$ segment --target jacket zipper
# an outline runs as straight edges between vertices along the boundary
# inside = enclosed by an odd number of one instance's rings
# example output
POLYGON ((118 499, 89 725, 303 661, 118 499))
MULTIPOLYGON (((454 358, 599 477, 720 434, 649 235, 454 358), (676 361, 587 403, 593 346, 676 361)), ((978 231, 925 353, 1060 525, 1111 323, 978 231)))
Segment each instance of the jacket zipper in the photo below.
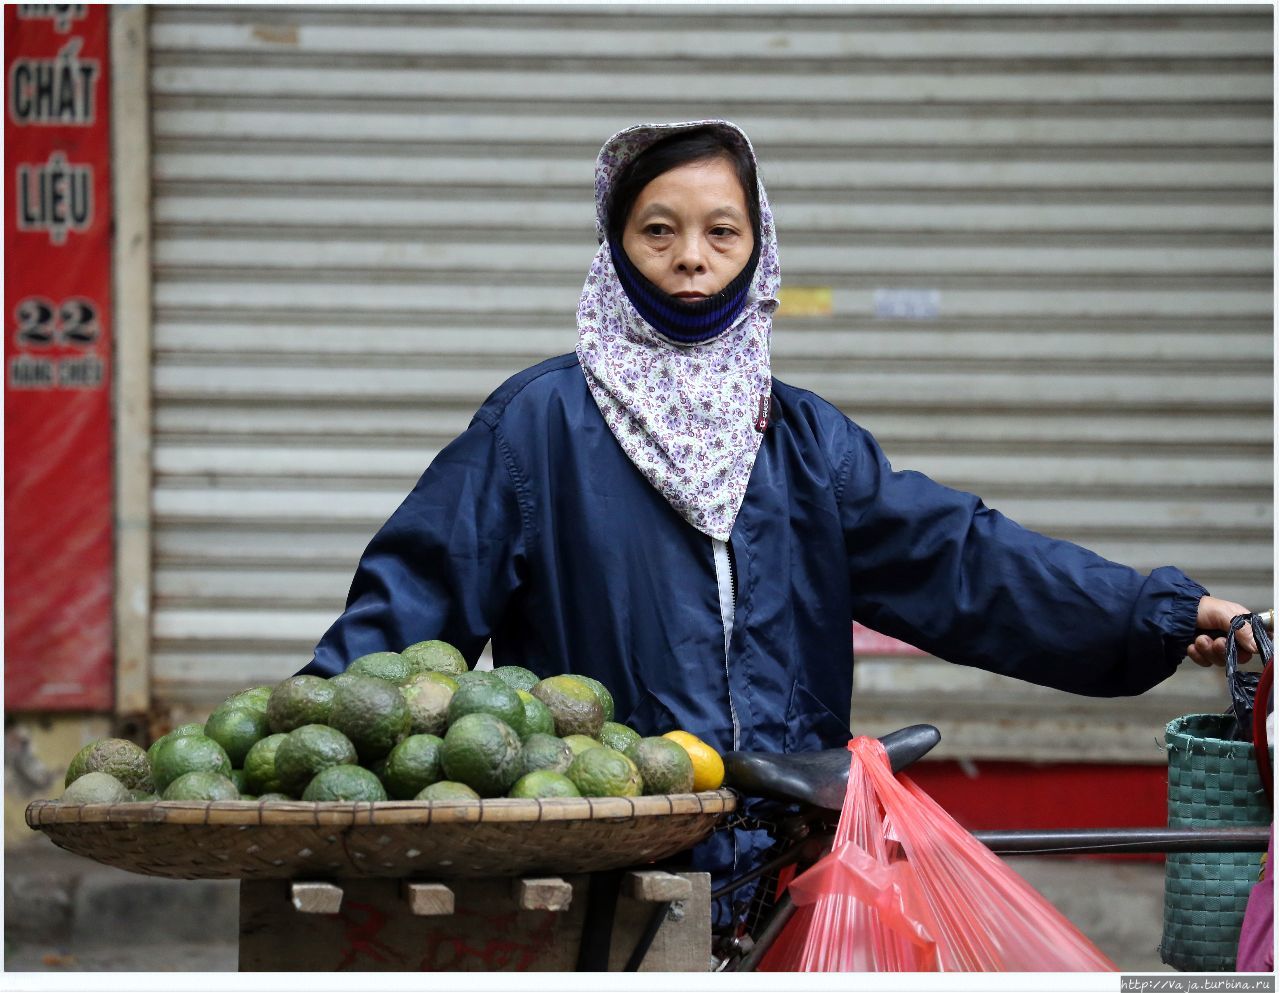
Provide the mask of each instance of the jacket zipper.
POLYGON ((733 735, 733 749, 738 751, 739 745, 740 729, 733 700, 729 662, 729 650, 733 627, 736 602, 736 578, 731 554, 727 543, 716 539, 712 539, 721 618, 724 635, 724 667, 733 735))

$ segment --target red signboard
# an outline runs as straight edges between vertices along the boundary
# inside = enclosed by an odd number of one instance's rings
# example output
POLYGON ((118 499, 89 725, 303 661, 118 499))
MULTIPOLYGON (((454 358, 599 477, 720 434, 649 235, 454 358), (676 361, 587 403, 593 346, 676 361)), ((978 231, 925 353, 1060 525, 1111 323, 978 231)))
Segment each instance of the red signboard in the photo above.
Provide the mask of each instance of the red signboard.
POLYGON ((5 705, 10 710, 110 710, 113 698, 111 315, 111 228, 107 5, 4 5, 5 54, 5 705))

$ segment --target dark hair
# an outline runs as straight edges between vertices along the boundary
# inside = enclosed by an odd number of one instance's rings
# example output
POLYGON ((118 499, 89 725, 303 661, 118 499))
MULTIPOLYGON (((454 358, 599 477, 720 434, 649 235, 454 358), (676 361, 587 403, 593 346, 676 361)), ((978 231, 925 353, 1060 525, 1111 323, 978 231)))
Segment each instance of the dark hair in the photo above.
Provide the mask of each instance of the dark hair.
POLYGON ((760 215, 758 189, 755 165, 750 153, 737 133, 726 127, 715 125, 703 125, 662 139, 645 149, 622 169, 611 189, 607 206, 607 235, 616 244, 620 244, 625 223, 640 193, 652 180, 676 167, 715 158, 726 158, 733 164, 743 189, 754 239, 758 245, 760 238, 760 215))

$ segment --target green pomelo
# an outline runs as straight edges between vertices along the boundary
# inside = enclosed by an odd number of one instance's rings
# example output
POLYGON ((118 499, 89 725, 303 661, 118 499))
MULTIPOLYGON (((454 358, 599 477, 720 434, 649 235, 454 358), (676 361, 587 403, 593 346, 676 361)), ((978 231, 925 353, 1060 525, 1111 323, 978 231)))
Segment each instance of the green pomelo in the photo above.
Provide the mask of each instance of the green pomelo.
POLYGON ((231 779, 224 775, 207 771, 197 771, 187 773, 179 777, 167 786, 162 795, 164 801, 215 801, 238 800, 240 795, 231 779))
POLYGON ((273 733, 284 733, 306 724, 323 724, 327 723, 337 687, 330 681, 317 676, 298 674, 279 683, 269 698, 267 712, 269 730, 273 733))
POLYGON ((524 740, 521 759, 521 773, 526 775, 534 771, 545 770, 563 773, 568 769, 575 755, 570 745, 563 740, 546 733, 534 733, 524 740))
POLYGON ((438 640, 428 640, 415 643, 405 648, 401 653, 417 671, 437 671, 453 674, 465 673, 469 668, 464 657, 460 651, 446 642, 438 640))
POLYGON ((258 802, 292 802, 294 798, 286 794, 279 792, 270 792, 261 794, 257 798, 258 802))
POLYGON ((224 748, 211 738, 203 735, 192 735, 169 739, 157 750, 152 769, 155 789, 163 795, 169 785, 181 776, 193 772, 212 772, 227 777, 232 769, 232 764, 224 748))
POLYGON ((378 775, 391 798, 406 800, 413 799, 427 786, 441 779, 442 773, 441 756, 442 738, 430 733, 412 734, 395 746, 387 757, 378 775))
POLYGON ((407 705, 410 717, 409 734, 443 735, 448 725, 449 704, 455 692, 443 683, 416 676, 408 685, 401 687, 401 693, 407 705))
POLYGON ((641 774, 645 795, 654 795, 693 792, 694 778, 694 768, 688 753, 678 742, 662 737, 639 738, 626 749, 625 753, 635 764, 641 774))
POLYGON ((338 687, 330 713, 328 724, 343 733, 355 747, 361 762, 367 764, 384 756, 409 732, 411 721, 410 712, 397 684, 375 677, 354 677, 338 687))
POLYGON ((117 803, 128 802, 129 790, 116 778, 104 772, 87 772, 72 782, 65 790, 60 800, 61 803, 72 804, 117 803))
POLYGON ((160 745, 171 738, 198 735, 204 735, 204 723, 188 723, 175 728, 159 738, 150 745, 147 751, 148 760, 153 762, 155 753, 160 745))
POLYGON ((508 665, 496 667, 492 670, 494 676, 501 680, 514 690, 521 690, 528 691, 539 682, 539 677, 529 669, 518 665, 508 665))
POLYGON ((470 787, 462 783, 453 781, 442 781, 432 784, 423 789, 414 799, 420 801, 465 801, 481 799, 480 795, 470 787))
POLYGON ((276 776, 281 786, 280 791, 298 797, 314 777, 331 766, 356 764, 358 756, 354 745, 344 734, 335 728, 323 725, 305 725, 288 733, 275 751, 274 761, 276 776))
POLYGON ((112 776, 130 790, 152 791, 154 787, 151 768, 146 751, 131 741, 118 738, 107 738, 93 742, 81 749, 71 761, 63 784, 68 787, 77 779, 90 772, 102 772, 112 776))
POLYGON ((382 784, 372 772, 356 765, 349 764, 329 767, 317 774, 307 786, 302 795, 302 800, 316 802, 340 801, 345 802, 371 802, 386 801, 387 795, 382 784))
POLYGON ((570 678, 576 679, 584 683, 592 689, 601 704, 605 721, 612 721, 615 715, 615 703, 611 693, 600 681, 592 677, 580 674, 572 674, 570 678))
POLYGON ((220 707, 211 714, 205 725, 205 735, 220 744, 226 752, 234 767, 241 766, 251 746, 269 734, 267 712, 243 707, 220 707))
POLYGON ((583 796, 608 796, 633 797, 642 795, 643 783, 639 772, 634 763, 625 755, 612 749, 602 747, 587 750, 576 756, 566 774, 583 796))
POLYGON ((257 794, 280 792, 281 786, 275 767, 275 757, 278 749, 286 737, 286 733, 275 733, 260 740, 251 747, 244 760, 243 769, 247 791, 257 794))
POLYGON ((535 798, 578 797, 582 795, 573 782, 561 773, 544 769, 525 774, 513 785, 508 795, 513 798, 535 798))
POLYGON ((554 721, 557 735, 564 737, 575 734, 582 734, 593 738, 598 735, 604 721, 604 709, 594 690, 586 683, 572 676, 562 675, 549 677, 537 683, 530 693, 548 707, 554 721))
POLYGON ((523 705, 523 728, 518 730, 523 739, 534 733, 550 735, 555 735, 555 725, 551 713, 545 705, 528 691, 522 689, 516 691, 523 705))
POLYGON ((457 684, 457 689, 472 682, 502 682, 493 675, 493 670, 470 670, 460 673, 447 673, 457 684))
POLYGON ((589 749, 606 747, 595 738, 579 734, 565 735, 561 740, 571 749, 571 752, 575 757, 584 751, 589 749))
POLYGON ((505 722, 489 713, 477 712, 464 714, 453 722, 446 733, 441 751, 441 762, 448 779, 466 784, 481 796, 496 797, 504 795, 520 774, 521 746, 517 733, 505 722))
POLYGON ((383 679, 402 686, 416 670, 409 660, 403 657, 400 653, 390 652, 377 652, 365 655, 351 662, 346 671, 355 675, 369 676, 383 679))
POLYGON ((218 707, 247 708, 257 710, 265 713, 268 705, 269 698, 275 687, 264 685, 246 689, 233 694, 224 700, 218 707))
POLYGON ((448 706, 448 721, 451 726, 464 716, 476 713, 487 713, 508 725, 519 734, 524 728, 524 706, 516 691, 497 679, 486 681, 470 681, 461 685, 453 695, 448 706))
POLYGON ((629 727, 606 719, 601 729, 599 739, 603 745, 625 753, 630 746, 641 739, 639 733, 629 727))
POLYGON ((458 679, 454 676, 444 672, 432 671, 416 672, 404 686, 408 687, 423 682, 433 682, 444 686, 449 689, 450 693, 456 692, 460 685, 458 679))

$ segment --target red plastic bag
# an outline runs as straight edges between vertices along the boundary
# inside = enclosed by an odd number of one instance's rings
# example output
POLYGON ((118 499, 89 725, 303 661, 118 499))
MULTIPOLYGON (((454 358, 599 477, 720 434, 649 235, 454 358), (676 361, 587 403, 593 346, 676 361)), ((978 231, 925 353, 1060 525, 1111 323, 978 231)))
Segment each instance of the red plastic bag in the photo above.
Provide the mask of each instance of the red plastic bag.
POLYGON ((852 760, 847 792, 831 853, 790 883, 789 892, 798 909, 758 968, 762 971, 1118 971, 1117 967, 1045 899, 953 819, 906 776, 894 777, 881 742, 862 736, 849 743, 852 760))

